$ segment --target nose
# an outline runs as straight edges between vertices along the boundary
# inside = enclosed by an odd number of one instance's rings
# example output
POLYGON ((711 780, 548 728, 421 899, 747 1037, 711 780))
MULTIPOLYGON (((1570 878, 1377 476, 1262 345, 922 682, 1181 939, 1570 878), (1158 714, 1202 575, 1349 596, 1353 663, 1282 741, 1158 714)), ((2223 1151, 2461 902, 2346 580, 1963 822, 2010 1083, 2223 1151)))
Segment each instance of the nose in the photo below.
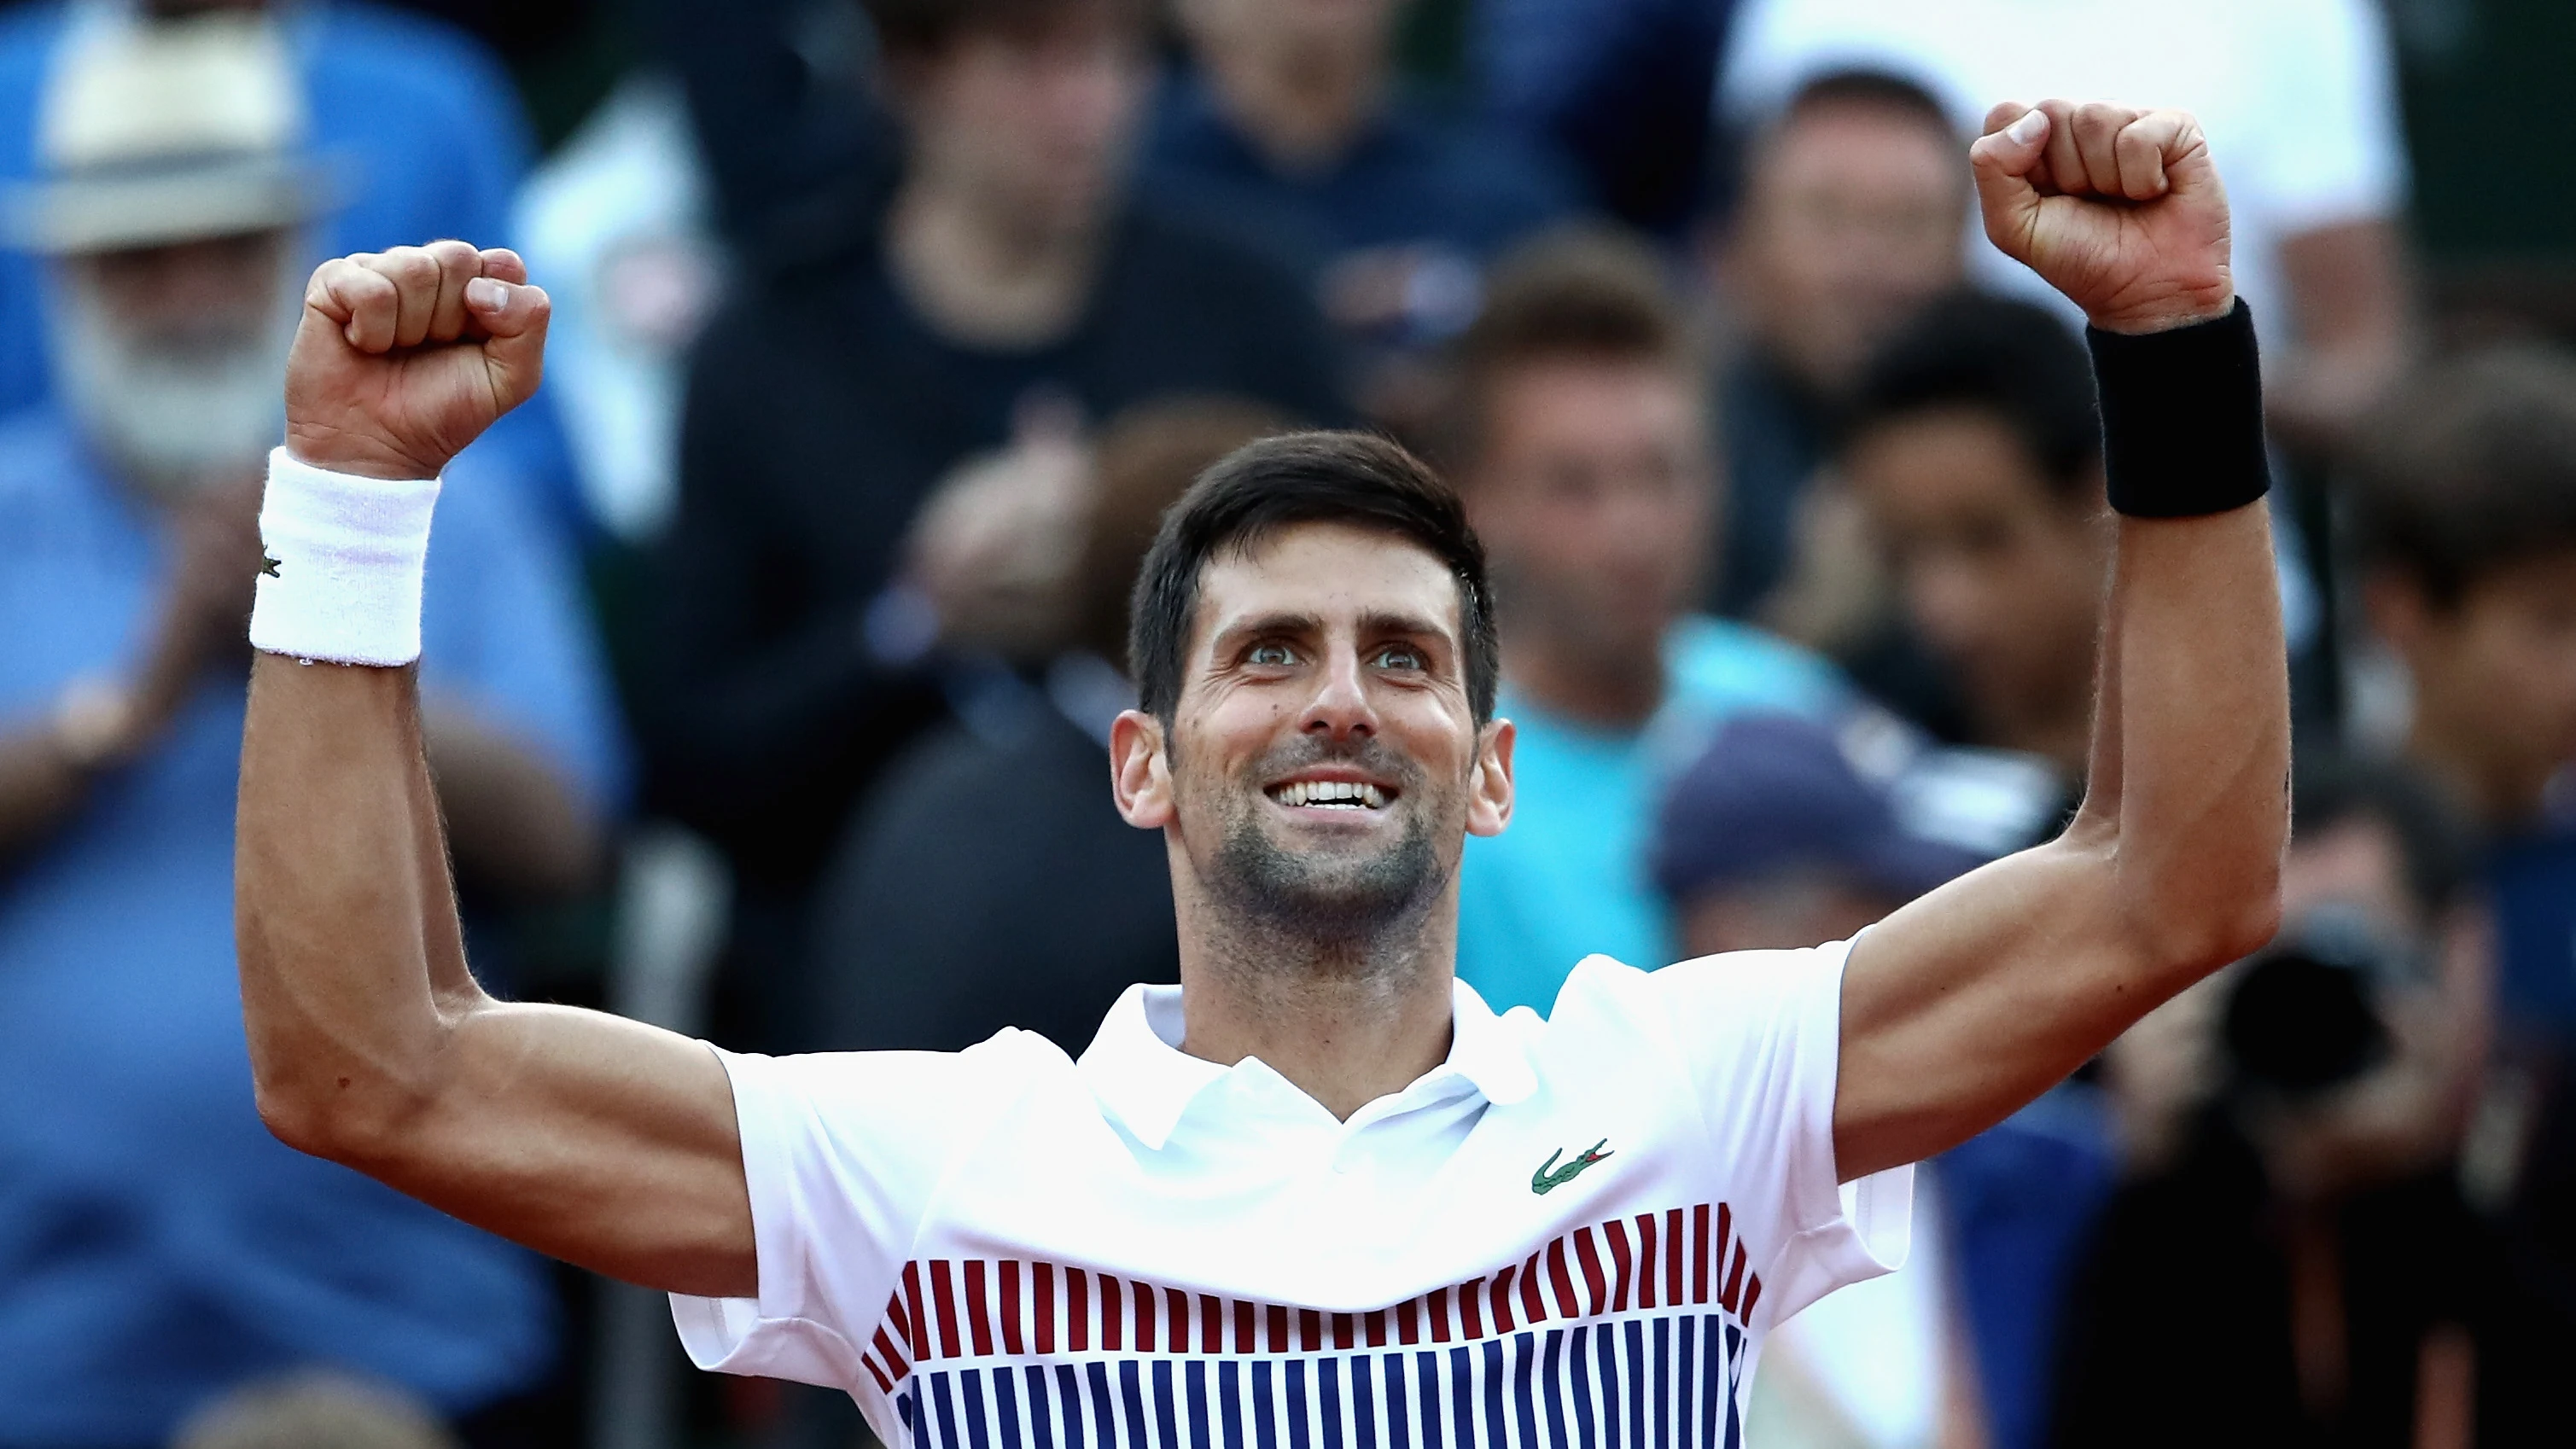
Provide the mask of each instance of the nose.
POLYGON ((1325 667, 1316 673, 1316 690, 1306 705, 1300 725, 1302 732, 1338 740, 1374 735, 1376 727, 1374 708, 1366 688, 1357 649, 1343 646, 1329 651, 1325 667))

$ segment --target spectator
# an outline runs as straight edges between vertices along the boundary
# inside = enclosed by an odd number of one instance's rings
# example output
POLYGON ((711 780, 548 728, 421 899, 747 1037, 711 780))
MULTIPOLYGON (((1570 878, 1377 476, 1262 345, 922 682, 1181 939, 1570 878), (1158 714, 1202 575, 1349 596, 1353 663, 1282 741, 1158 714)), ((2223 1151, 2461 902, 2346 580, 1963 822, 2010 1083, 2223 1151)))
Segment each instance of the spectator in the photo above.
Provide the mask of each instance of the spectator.
MULTIPOLYGON (((279 432, 285 343, 303 309, 295 236, 317 207, 317 167, 291 146, 298 122, 293 72, 256 22, 215 19, 133 30, 72 53, 48 86, 45 184, 16 197, 21 242, 42 248, 65 349, 60 397, 0 425, 0 715, 0 1246, 0 1443, 157 1446, 202 1399, 256 1374, 322 1361, 403 1383, 448 1413, 489 1412, 548 1373, 554 1335, 546 1273, 536 1259, 351 1172, 282 1147, 256 1114, 233 967, 232 838, 262 459, 279 432)), ((490 897, 551 898, 583 888, 600 854, 601 812, 612 791, 608 706, 565 567, 516 495, 462 469, 449 475, 422 625, 434 651, 425 733, 458 875, 490 897)))
POLYGON ((1824 662, 1749 628, 1694 615, 1716 488, 1701 375, 1654 253, 1617 235, 1583 232, 1541 239, 1498 265, 1487 310, 1462 341, 1452 470, 1491 557, 1503 646, 1502 715, 1517 725, 1515 820, 1501 836, 1471 840, 1461 866, 1460 975, 1499 1009, 1523 1003, 1545 1011, 1578 958, 1595 951, 1652 967, 1675 959, 1678 937, 1645 871, 1650 828, 1663 779, 1693 757, 1718 718, 1748 706, 1816 713, 1841 698, 1839 678, 1824 662))
POLYGON ((998 555, 1062 566, 1066 433, 1148 396, 1223 389, 1326 422, 1343 417, 1330 334, 1292 277, 1126 197, 1121 163, 1146 84, 1142 7, 1131 0, 874 0, 885 87, 906 131, 906 168, 880 232, 834 262, 748 283, 699 341, 683 415, 678 512, 661 562, 658 676, 649 701, 661 802, 725 846, 738 873, 736 967, 754 976, 755 1029, 790 1045, 813 1021, 797 981, 803 899, 861 790, 889 756, 946 707, 928 660, 960 631, 940 614, 984 581, 939 560, 998 555), (1023 444, 937 513, 938 537, 921 538, 915 521, 937 482, 969 457, 1012 442, 1023 444))
MULTIPOLYGON (((1817 604, 1782 597, 1803 535, 1815 533, 1848 504, 1816 493, 1834 429, 1870 356, 1922 305, 1960 284, 1968 190, 1963 145, 1937 100, 1907 80, 1849 71, 1812 80, 1753 136, 1746 150, 1744 192, 1724 234, 1711 247, 1716 283, 1743 331, 1720 372, 1720 407, 1725 422, 1728 500, 1711 603, 1718 613, 1749 618, 1779 612, 1815 615, 1817 604)), ((1828 622, 1800 630, 1822 643, 1838 631, 1828 622)))
MULTIPOLYGON (((1855 679, 1956 741, 1983 748, 1984 809, 1996 854, 2034 843, 2060 825, 2081 793, 2090 736, 2100 609, 2110 571, 2109 533, 2089 362, 2080 343, 2055 317, 2031 304, 1965 296, 1935 303, 1906 326, 1869 368, 1853 408, 1840 463, 1882 549, 1910 636, 1922 640, 1939 672, 1927 687, 1873 658, 1855 660, 1855 679)), ((2060 1284, 2116 1168, 2110 1123, 2093 1087, 2074 1082, 1942 1158, 1944 1190, 1988 1430, 1997 1449, 2036 1449, 2043 1440, 2060 1284)))
POLYGON ((2080 790, 2090 736, 2099 609, 2110 566, 2099 435, 2088 359, 2080 342, 2050 314, 2030 304, 1960 295, 1920 313, 1873 362, 1855 400, 1840 460, 1896 586, 1904 626, 1928 651, 1941 673, 1928 686, 1879 676, 1868 659, 1855 661, 1856 678, 1939 734, 2043 762, 2053 775, 2052 800, 2032 802, 2032 831, 2051 829, 2080 790))
POLYGON ((2477 999, 2451 983, 2483 981, 2483 936, 2468 905, 2469 865, 2455 826, 2406 775, 2328 765, 2302 767, 2293 842, 2281 875, 2286 925, 2267 951, 2166 1008, 2210 998, 2196 1026, 2215 1092, 2188 1116, 2171 1160, 2149 1164, 2117 1190, 2083 1259, 2065 1315, 2055 1440, 2100 1449, 2147 1444, 2394 1446, 2496 1442, 2475 1426, 2476 1329, 2495 1283, 2489 1250, 2460 1197, 2449 1159, 2460 1121, 2459 1066, 2477 1031, 2456 1009, 2477 999), (2191 1343, 2189 1371, 2174 1372, 2172 1345, 2191 1343))
MULTIPOLYGON (((1996 102, 2112 95, 2142 97, 2196 113, 2228 183, 2236 290, 2256 308, 2264 330, 2268 412, 2277 430, 2302 441, 2328 445, 2361 419, 2402 368, 2410 345, 2412 302, 2400 235, 2408 172, 2385 22, 2370 0, 2182 0, 2144 28, 2127 0, 2055 0, 2038 13, 2024 0, 1751 0, 1739 14, 1720 85, 1724 112, 1746 124, 1772 113, 1812 75, 1861 65, 1917 78, 1943 100, 1954 127, 1974 135, 1996 102)), ((1971 268, 1981 279, 2056 306, 2034 278, 1979 238, 1971 243, 1971 268)))
POLYGON ((2554 349, 2496 350, 2443 366, 2409 388, 2373 431, 2359 462, 2355 530, 2367 619, 2403 677, 2408 705, 2402 731, 2406 753, 2451 792, 2485 837, 2501 935, 2501 972, 2509 1018, 2576 1029, 2576 804, 2564 789, 2576 752, 2576 359, 2554 349))
MULTIPOLYGON (((515 90, 499 64, 473 40, 433 19, 361 0, 61 0, 15 7, 0 22, 0 182, 23 181, 40 170, 41 95, 49 75, 70 53, 132 27, 202 14, 268 16, 297 81, 308 145, 332 166, 332 207, 318 212, 299 246, 300 261, 457 236, 488 246, 510 245, 509 207, 529 161, 531 142, 515 90)), ((469 454, 473 464, 526 491, 539 519, 574 537, 586 518, 568 451, 551 405, 542 398, 498 424, 469 454)), ((29 258, 0 253, 0 415, 40 402, 56 387, 45 279, 29 258)))
POLYGON ((1108 1008, 1131 983, 1177 981, 1178 948, 1164 841, 1126 826, 1103 784, 1109 726, 1135 699, 1121 665, 1126 653, 1128 595, 1162 512, 1207 465, 1284 422, 1269 409, 1230 400, 1177 400, 1130 408, 1106 429, 1097 448, 1097 486, 1066 612, 1077 624, 1021 718, 987 735, 959 723, 938 727, 891 766, 829 872, 818 899, 817 972, 830 1007, 831 1048, 961 1050, 1010 1025, 1044 1034, 1071 1055, 1083 1051, 1108 1008), (1060 923, 1078 917, 1086 929, 1069 936, 1060 923))
POLYGON ((1145 185, 1156 198, 1258 231, 1310 276, 1328 315, 1367 355, 1361 399, 1368 413, 1401 430, 1427 422, 1426 349, 1453 337, 1476 313, 1481 269, 1503 247, 1571 211, 1577 196, 1560 160, 1508 132, 1439 111, 1397 91, 1392 50, 1399 0, 1180 0, 1176 10, 1196 63, 1173 73, 1160 100, 1146 153, 1145 185))
POLYGON ((456 1441, 415 1401, 397 1391, 371 1383, 318 1373, 299 1373, 239 1389, 191 1417, 175 1439, 172 1449, 456 1449, 456 1441))
POLYGON ((1899 728, 1872 711, 1860 711, 1841 727, 1794 715, 1742 714, 1719 728, 1705 753, 1673 786, 1662 807, 1652 857, 1654 881, 1681 920, 1684 953, 1693 957, 1743 950, 1798 949, 1847 939, 1912 899, 1984 862, 1986 854, 1936 833, 1931 821, 1909 816, 1891 767, 1907 752, 1899 728))

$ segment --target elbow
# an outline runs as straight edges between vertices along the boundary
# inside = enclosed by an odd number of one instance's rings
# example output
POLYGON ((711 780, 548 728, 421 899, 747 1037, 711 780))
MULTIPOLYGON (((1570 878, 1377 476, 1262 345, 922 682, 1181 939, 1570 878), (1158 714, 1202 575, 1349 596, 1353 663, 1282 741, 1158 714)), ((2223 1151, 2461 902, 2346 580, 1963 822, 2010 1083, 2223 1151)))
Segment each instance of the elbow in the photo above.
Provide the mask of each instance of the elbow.
POLYGON ((2142 929, 2152 957, 2166 970, 2188 982, 2260 951, 2272 941, 2280 926, 2283 913, 2277 865, 2218 886, 2203 885, 2165 894, 2143 913, 2142 929))
POLYGON ((304 1154, 364 1170, 385 1159, 389 1144, 399 1140, 413 1108, 398 1099, 407 1095, 354 1075, 264 1069, 254 1060, 255 1107, 264 1126, 277 1140, 304 1154))

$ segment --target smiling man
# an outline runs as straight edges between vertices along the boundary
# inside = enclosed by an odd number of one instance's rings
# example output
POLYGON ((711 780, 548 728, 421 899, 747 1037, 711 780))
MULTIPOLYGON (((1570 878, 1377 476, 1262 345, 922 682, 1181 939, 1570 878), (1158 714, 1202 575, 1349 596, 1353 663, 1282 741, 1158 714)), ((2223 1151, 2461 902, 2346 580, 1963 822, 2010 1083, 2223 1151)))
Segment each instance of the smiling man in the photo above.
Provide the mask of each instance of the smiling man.
POLYGON ((1481 558, 1455 497, 1399 449, 1367 437, 1303 434, 1252 445, 1209 471, 1169 516, 1140 579, 1131 652, 1143 704, 1115 725, 1112 782, 1123 814, 1166 837, 1179 921, 1181 985, 1126 995, 1080 1060, 1013 1031, 964 1052, 741 1057, 610 1016, 490 1000, 463 965, 414 704, 418 560, 444 459, 537 380, 546 303, 512 255, 453 244, 329 263, 312 281, 262 523, 279 575, 261 580, 237 878, 244 997, 263 1112, 280 1136, 534 1247, 671 1293, 683 1338, 701 1364, 845 1387, 892 1444, 1588 1444, 1605 1435, 1732 1445, 1761 1335, 1820 1294, 1891 1265, 1905 1246, 1909 1164, 1992 1123, 2085 1060, 2152 1005, 2267 939, 2275 920, 2288 734, 2250 328, 2227 283, 2225 204, 2195 123, 2181 114, 2050 103, 1999 107, 1973 153, 1991 232, 2094 315, 2120 533, 2091 796, 2064 837, 1936 890, 1849 945, 1693 961, 1652 974, 1597 959, 1576 970, 1550 1013, 1496 1016, 1453 978, 1457 864, 1466 835, 1502 830, 1511 814, 1512 726, 1493 715, 1497 655, 1481 558))

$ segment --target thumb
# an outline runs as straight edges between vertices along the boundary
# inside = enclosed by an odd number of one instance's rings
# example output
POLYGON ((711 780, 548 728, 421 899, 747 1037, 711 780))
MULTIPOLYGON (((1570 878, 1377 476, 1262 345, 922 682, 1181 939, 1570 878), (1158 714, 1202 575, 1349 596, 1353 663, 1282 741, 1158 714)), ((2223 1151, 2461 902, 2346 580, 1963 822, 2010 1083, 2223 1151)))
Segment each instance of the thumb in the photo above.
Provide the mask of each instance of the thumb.
POLYGON ((544 343, 550 312, 550 300, 543 289, 532 284, 505 282, 485 275, 467 282, 463 298, 475 323, 486 336, 483 348, 486 366, 502 409, 513 408, 534 394, 541 379, 544 343))
POLYGON ((1987 117, 1987 130, 1970 148, 1971 169, 1980 200, 1985 230, 1990 240, 2008 255, 2021 259, 2027 252, 2026 242, 2040 212, 2041 196, 2030 177, 2043 158, 2051 126, 2047 112, 2009 101, 1994 108, 1987 117))

